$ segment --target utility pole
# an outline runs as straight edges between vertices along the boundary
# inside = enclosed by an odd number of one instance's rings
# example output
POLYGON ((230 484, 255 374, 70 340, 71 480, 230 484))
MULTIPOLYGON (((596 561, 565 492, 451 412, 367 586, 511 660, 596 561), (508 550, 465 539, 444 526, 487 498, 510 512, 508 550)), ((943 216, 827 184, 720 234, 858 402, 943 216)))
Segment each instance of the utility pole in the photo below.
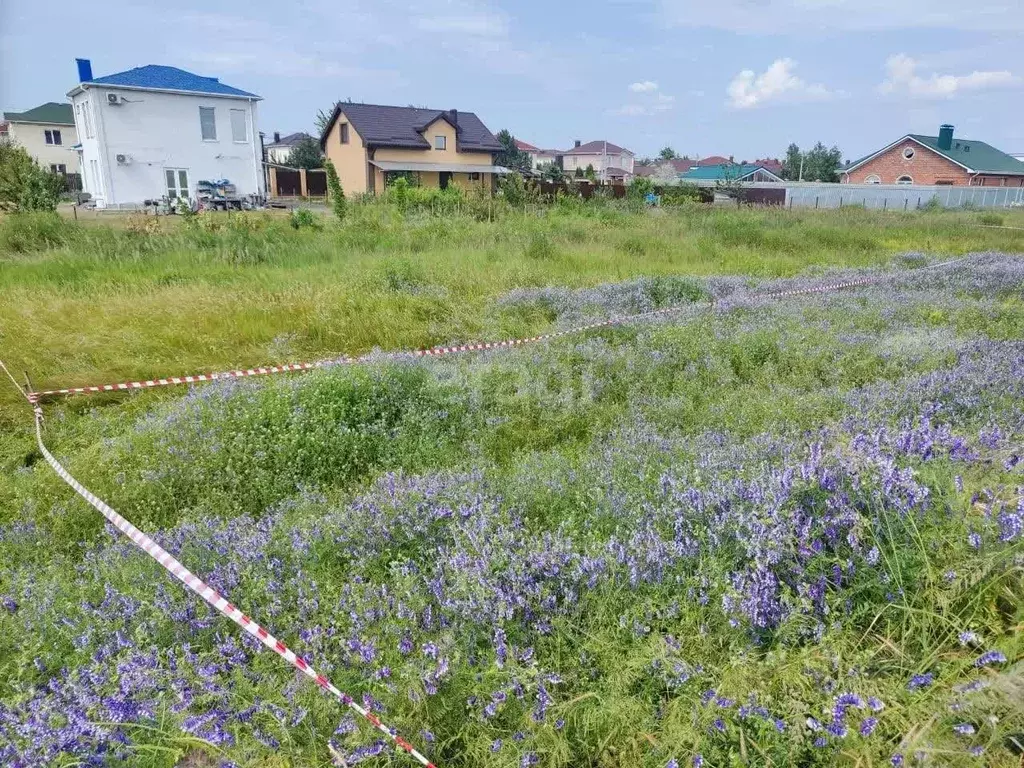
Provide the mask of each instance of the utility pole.
POLYGON ((804 160, 804 155, 805 154, 801 153, 799 176, 798 181, 802 182, 803 178, 804 160))

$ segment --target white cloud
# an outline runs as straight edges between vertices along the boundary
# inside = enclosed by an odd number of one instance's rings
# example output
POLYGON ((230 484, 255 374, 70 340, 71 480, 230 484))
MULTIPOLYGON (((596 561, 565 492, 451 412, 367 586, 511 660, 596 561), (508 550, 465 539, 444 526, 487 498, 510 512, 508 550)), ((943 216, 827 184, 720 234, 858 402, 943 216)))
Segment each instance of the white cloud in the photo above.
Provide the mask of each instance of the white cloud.
POLYGON ((698 0, 658 0, 662 21, 672 26, 720 29, 743 33, 764 35, 808 30, 833 32, 838 31, 894 29, 942 29, 1007 32, 1024 30, 1024 17, 1019 2, 1007 0, 977 0, 968 7, 957 0, 813 0, 698 0))
POLYGON ((651 116, 669 110, 673 107, 675 100, 674 96, 659 92, 657 84, 651 81, 645 81, 637 83, 632 83, 628 89, 641 95, 642 103, 630 103, 615 109, 609 110, 609 114, 617 116, 651 116))
POLYGON ((758 74, 751 70, 744 70, 737 74, 727 87, 728 104, 737 109, 745 109, 757 107, 773 101, 795 101, 822 100, 835 95, 821 84, 809 84, 793 73, 796 63, 791 58, 776 59, 763 73, 758 74))
POLYGON ((920 63, 907 55, 902 53, 890 57, 886 63, 887 77, 878 89, 885 94, 902 94, 917 98, 937 98, 950 97, 960 91, 980 90, 1010 86, 1019 83, 1021 79, 1006 70, 992 71, 974 71, 965 75, 956 75, 932 73, 926 77, 918 74, 920 63))

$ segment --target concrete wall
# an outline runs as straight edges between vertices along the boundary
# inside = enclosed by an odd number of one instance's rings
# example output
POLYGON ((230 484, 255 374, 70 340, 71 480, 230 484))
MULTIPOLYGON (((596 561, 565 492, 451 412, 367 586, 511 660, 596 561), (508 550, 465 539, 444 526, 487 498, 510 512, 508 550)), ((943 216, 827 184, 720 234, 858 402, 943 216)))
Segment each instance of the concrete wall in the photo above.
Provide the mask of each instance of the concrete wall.
POLYGON ((334 165, 346 196, 356 194, 362 194, 368 192, 369 172, 367 151, 362 138, 342 112, 333 125, 325 143, 325 155, 334 165), (341 143, 341 127, 344 124, 348 125, 348 143, 341 143))
POLYGON ((189 197, 195 196, 197 181, 227 178, 236 186, 239 195, 265 194, 257 129, 258 115, 255 99, 181 94, 90 86, 72 98, 76 121, 81 128, 92 129, 82 138, 83 182, 99 206, 137 205, 148 199, 157 199, 167 194, 165 169, 187 170, 189 197), (216 140, 203 140, 200 127, 199 106, 215 108, 216 140), (246 122, 246 136, 244 142, 232 139, 231 109, 243 110, 246 122), (107 93, 117 93, 127 102, 114 107, 107 103, 107 93), (117 164, 117 154, 130 156, 129 164, 117 164))
POLYGON ((8 123, 8 138, 14 143, 24 148, 39 164, 43 168, 49 170, 51 165, 60 164, 65 165, 67 173, 79 173, 79 155, 71 147, 78 143, 77 132, 74 125, 33 123, 8 123), (46 144, 44 132, 48 131, 59 130, 61 134, 61 145, 46 144))

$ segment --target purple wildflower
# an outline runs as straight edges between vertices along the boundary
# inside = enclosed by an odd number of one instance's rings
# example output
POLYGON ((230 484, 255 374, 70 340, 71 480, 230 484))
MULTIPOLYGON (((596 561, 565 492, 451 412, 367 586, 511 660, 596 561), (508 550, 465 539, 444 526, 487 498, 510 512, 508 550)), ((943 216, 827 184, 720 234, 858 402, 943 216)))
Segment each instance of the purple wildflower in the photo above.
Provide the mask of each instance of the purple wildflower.
POLYGON ((966 736, 972 735, 976 732, 974 726, 969 723, 959 723, 953 726, 953 730, 957 735, 966 736))
POLYGON ((929 672, 930 673, 918 674, 913 676, 907 686, 908 690, 913 692, 930 686, 934 680, 934 674, 929 672))
POLYGON ((990 664, 1005 663, 1007 660, 1006 656, 1001 652, 997 650, 989 650, 981 655, 974 663, 974 666, 980 668, 990 664))
POLYGON ((860 723, 859 731, 862 736, 866 737, 871 735, 878 723, 878 719, 874 717, 867 717, 860 723))
POLYGON ((958 638, 961 646, 977 645, 981 643, 980 637, 975 633, 971 631, 964 631, 959 634, 958 638))
POLYGON ((890 762, 894 768, 899 768, 904 765, 904 756, 900 753, 896 753, 891 757, 890 762))

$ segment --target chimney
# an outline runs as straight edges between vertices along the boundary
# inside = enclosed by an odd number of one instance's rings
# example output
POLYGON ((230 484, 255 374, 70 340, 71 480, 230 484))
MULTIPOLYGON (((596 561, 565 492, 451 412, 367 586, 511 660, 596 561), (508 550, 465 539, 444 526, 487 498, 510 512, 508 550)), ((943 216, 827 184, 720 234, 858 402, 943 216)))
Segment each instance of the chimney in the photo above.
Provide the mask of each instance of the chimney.
POLYGON ((455 109, 450 109, 448 113, 450 122, 457 127, 458 124, 458 111, 455 109))
POLYGON ((947 151, 951 149, 954 130, 954 126, 949 124, 944 124, 940 126, 937 144, 938 148, 947 151))
POLYGON ((89 82, 93 80, 91 61, 88 59, 76 58, 76 62, 78 71, 78 78, 80 83, 89 82))
POLYGON ((275 144, 280 143, 281 137, 280 132, 275 131, 273 134, 273 140, 275 144))
POLYGON ((581 145, 581 140, 577 139, 576 139, 574 143, 574 148, 579 148, 581 145))

